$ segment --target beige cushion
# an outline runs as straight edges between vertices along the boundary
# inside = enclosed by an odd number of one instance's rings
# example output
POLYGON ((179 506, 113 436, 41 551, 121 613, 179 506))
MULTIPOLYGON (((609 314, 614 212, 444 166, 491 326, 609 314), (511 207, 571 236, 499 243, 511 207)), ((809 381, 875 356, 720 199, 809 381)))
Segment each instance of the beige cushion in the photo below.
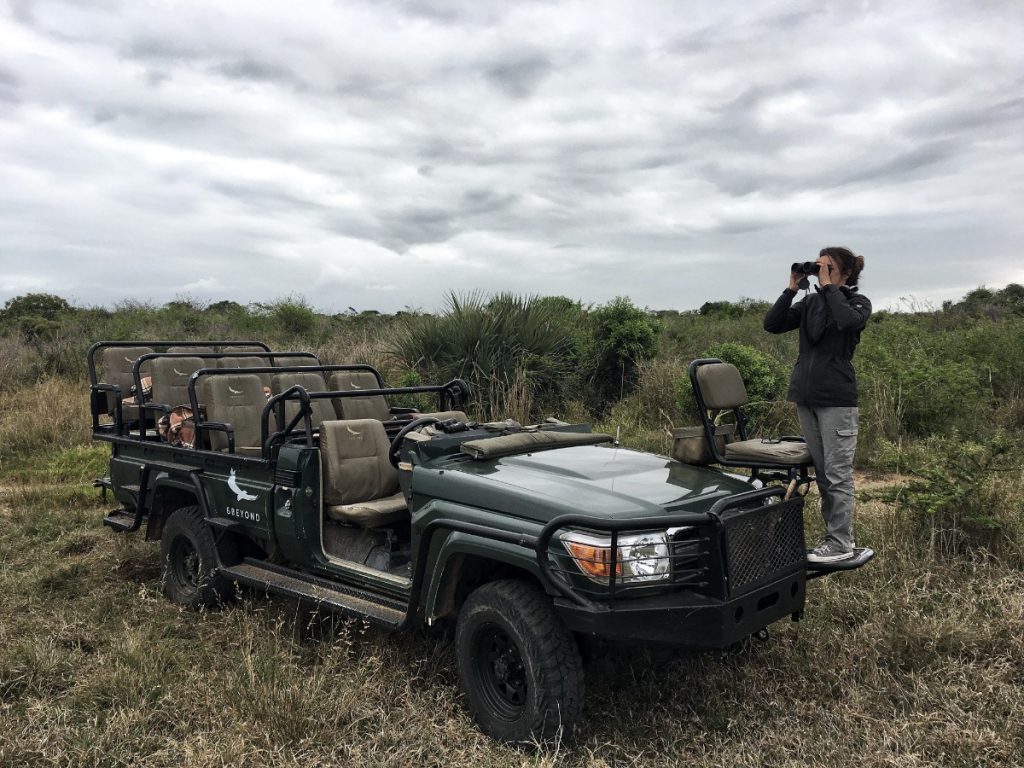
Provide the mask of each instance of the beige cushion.
MULTIPOLYGON (((374 395, 366 397, 341 397, 332 399, 338 419, 375 419, 382 421, 392 418, 389 407, 383 395, 374 395)), ((329 379, 331 390, 345 392, 357 390, 372 390, 382 388, 377 379, 370 371, 336 371, 331 374, 329 379)))
POLYGON ((487 459, 513 455, 552 448, 590 445, 612 442, 613 438, 607 434, 551 431, 524 431, 513 434, 467 441, 461 444, 460 451, 477 459, 487 459))
POLYGON ((215 365, 204 362, 202 358, 195 357, 175 358, 161 357, 152 360, 152 402, 168 405, 172 407, 189 403, 187 385, 190 377, 196 370, 206 367, 215 367, 215 365))
POLYGON ((320 437, 324 502, 327 507, 355 504, 393 496, 398 489, 398 473, 388 459, 389 443, 382 423, 372 419, 362 420, 326 421, 321 424, 320 437))
POLYGON ((347 522, 366 527, 373 527, 393 523, 408 517, 408 508, 403 494, 399 492, 391 496, 368 501, 342 505, 327 506, 327 515, 333 519, 347 522))
POLYGON ((783 441, 776 443, 764 443, 759 439, 746 440, 728 443, 725 447, 725 457, 727 461, 760 461, 789 466, 811 465, 812 460, 805 442, 799 441, 783 441))
MULTIPOLYGON (((275 396, 295 385, 301 386, 308 392, 326 392, 327 388, 322 374, 315 372, 285 372, 278 374, 274 374, 271 379, 271 391, 275 396)), ((313 429, 319 429, 323 421, 335 420, 336 416, 330 400, 326 399, 312 399, 311 404, 311 417, 313 429)), ((300 401, 296 399, 289 399, 285 404, 285 421, 281 428, 286 427, 300 410, 300 401)))
POLYGON ((703 365, 697 368, 696 378, 707 408, 712 410, 729 409, 745 405, 749 400, 744 384, 737 368, 729 363, 715 363, 703 365))
MULTIPOLYGON (((259 377, 254 374, 206 375, 200 378, 198 395, 200 402, 206 406, 206 421, 229 423, 234 427, 236 452, 248 455, 259 452, 261 433, 261 415, 267 401, 259 377), (251 452, 243 449, 256 449, 251 452)), ((209 431, 211 446, 214 450, 225 451, 228 447, 227 434, 217 431, 209 431)))

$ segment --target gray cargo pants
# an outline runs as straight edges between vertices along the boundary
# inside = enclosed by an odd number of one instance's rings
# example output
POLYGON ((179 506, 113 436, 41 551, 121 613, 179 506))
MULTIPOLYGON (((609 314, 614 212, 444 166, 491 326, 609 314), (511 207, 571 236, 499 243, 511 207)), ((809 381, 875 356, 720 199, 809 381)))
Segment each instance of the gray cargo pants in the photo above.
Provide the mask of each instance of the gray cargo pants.
POLYGON ((797 412, 802 431, 814 464, 821 501, 821 511, 826 530, 826 540, 847 550, 854 546, 853 532, 854 488, 853 464, 858 431, 859 412, 857 407, 809 407, 798 404, 797 412))

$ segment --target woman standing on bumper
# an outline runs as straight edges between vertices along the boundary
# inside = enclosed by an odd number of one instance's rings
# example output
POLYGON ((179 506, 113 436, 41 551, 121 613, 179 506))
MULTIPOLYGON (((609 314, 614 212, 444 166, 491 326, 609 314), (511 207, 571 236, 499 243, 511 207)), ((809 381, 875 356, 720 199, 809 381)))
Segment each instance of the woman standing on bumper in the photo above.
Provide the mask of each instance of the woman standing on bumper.
POLYGON ((763 325, 766 331, 778 334, 799 328, 799 354, 791 377, 788 399, 796 405, 802 432, 814 463, 826 532, 822 542, 808 554, 811 562, 832 562, 851 558, 854 553, 853 525, 854 495, 853 463, 858 430, 858 407, 857 387, 852 358, 871 311, 871 302, 857 291, 857 283, 865 260, 845 247, 829 247, 821 250, 817 261, 819 286, 796 305, 792 302, 805 276, 791 272, 788 286, 766 315, 763 325))

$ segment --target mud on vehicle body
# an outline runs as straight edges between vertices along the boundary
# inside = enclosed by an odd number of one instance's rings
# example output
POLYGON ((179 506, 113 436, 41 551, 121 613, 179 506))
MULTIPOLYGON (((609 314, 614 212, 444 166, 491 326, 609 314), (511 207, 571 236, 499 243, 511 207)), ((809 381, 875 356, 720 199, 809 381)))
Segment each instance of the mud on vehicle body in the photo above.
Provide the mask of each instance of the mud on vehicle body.
POLYGON ((214 605, 240 585, 293 597, 397 630, 454 620, 457 669, 470 708, 484 732, 509 743, 530 743, 568 733, 581 712, 584 686, 580 644, 590 639, 714 649, 729 646, 788 616, 801 617, 807 579, 861 566, 873 556, 869 549, 840 564, 810 569, 806 561, 801 496, 792 490, 809 481, 789 467, 760 466, 751 477, 619 447, 609 436, 554 420, 527 428, 512 422, 477 424, 464 413, 469 393, 465 382, 391 389, 370 365, 327 366, 307 353, 275 353, 259 342, 157 342, 98 342, 88 351, 94 438, 111 444, 110 475, 96 482, 122 505, 103 521, 116 532, 140 531, 161 543, 166 595, 180 605, 214 605), (153 427, 157 416, 185 404, 194 415, 194 448, 165 444, 153 427), (437 398, 436 410, 427 414, 397 402, 409 398, 437 398), (131 388, 142 394, 144 376, 151 377, 151 401, 135 403, 131 388))

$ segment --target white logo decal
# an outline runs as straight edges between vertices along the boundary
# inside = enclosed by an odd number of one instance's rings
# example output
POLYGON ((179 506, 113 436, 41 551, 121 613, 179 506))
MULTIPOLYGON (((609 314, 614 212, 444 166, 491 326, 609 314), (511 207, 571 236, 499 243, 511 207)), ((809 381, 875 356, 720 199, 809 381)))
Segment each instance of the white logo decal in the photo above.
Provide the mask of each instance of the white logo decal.
POLYGON ((132 364, 134 361, 131 359, 127 357, 124 357, 124 359, 127 363, 132 364))
POLYGON ((361 432, 353 430, 352 428, 347 425, 346 424, 346 428, 350 435, 357 436, 357 437, 361 436, 361 432))
POLYGON ((237 482, 236 473, 233 468, 230 472, 227 484, 230 490, 236 494, 238 501, 249 501, 256 500, 258 496, 251 494, 240 488, 237 482))
POLYGON ((236 395, 242 395, 243 393, 244 392, 240 391, 234 389, 228 385, 229 392, 236 395))
POLYGON ((363 388, 353 382, 350 382, 350 388, 354 390, 360 390, 363 388))
POLYGON ((172 369, 174 373, 175 374, 179 376, 185 376, 190 375, 179 371, 175 368, 172 369))

